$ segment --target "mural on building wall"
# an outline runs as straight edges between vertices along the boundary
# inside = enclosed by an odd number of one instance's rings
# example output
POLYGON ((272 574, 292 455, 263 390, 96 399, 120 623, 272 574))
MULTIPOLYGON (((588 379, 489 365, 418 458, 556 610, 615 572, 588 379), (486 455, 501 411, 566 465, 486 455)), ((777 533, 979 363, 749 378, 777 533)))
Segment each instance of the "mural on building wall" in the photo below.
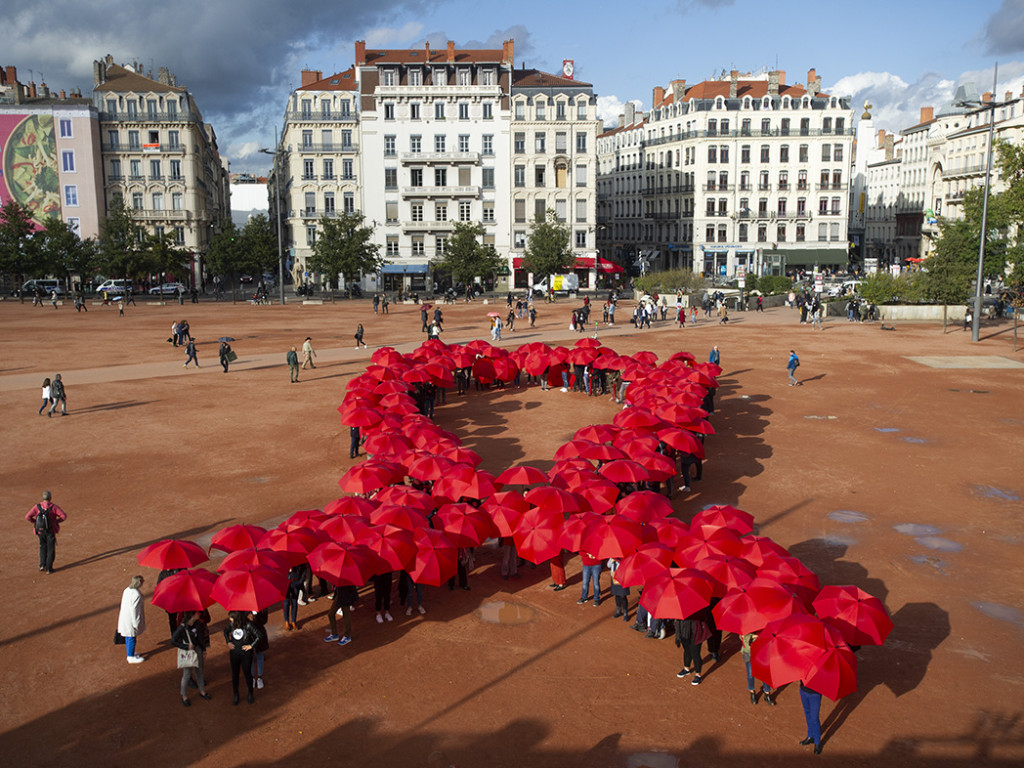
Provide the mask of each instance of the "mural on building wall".
POLYGON ((40 229, 48 216, 61 216, 61 203, 53 115, 6 115, 0 115, 0 206, 12 199, 27 207, 37 225, 40 229))

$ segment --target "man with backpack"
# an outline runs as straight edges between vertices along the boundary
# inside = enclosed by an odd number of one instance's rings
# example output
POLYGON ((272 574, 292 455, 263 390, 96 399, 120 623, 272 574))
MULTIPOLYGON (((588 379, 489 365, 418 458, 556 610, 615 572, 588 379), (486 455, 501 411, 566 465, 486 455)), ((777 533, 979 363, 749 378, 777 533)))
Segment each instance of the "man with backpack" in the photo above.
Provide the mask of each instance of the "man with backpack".
POLYGON ((61 374, 57 373, 51 384, 51 406, 48 412, 48 417, 52 417, 55 410, 60 405, 62 417, 67 415, 66 406, 66 393, 64 385, 61 378, 61 374))
POLYGON ((45 489, 42 494, 42 501, 34 506, 26 516, 26 520, 33 524, 35 532, 39 541, 39 570, 49 574, 54 572, 56 536, 59 531, 60 523, 66 520, 66 515, 61 508, 51 502, 51 491, 45 489))

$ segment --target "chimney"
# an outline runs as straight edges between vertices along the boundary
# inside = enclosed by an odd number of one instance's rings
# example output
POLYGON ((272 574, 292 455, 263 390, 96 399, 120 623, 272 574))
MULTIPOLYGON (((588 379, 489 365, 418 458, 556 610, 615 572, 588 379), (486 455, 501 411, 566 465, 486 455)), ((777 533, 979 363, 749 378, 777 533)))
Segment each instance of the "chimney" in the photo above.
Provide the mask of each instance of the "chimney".
POLYGON ((1004 101, 1008 101, 1012 100, 1012 91, 1008 90, 1004 92, 1004 101))
POLYGON ((924 123, 932 121, 934 112, 933 107, 921 107, 920 112, 920 123, 924 123))
POLYGON ((989 92, 982 93, 982 102, 991 102, 993 99, 993 93, 989 92))
MULTIPOLYGON (((94 61, 94 85, 97 86, 104 84, 106 81, 106 64, 105 60, 101 60, 97 61, 94 61)), ((14 68, 8 67, 8 78, 10 78, 11 74, 10 70, 14 68)))
POLYGON ((301 73, 301 87, 305 87, 323 79, 322 71, 314 70, 307 70, 303 69, 301 73))
POLYGON ((503 64, 513 68, 514 65, 514 38, 503 42, 503 64))
POLYGON ((166 85, 170 85, 170 79, 169 70, 165 67, 160 66, 158 69, 157 79, 159 83, 166 85))
POLYGON ((782 87, 786 85, 786 74, 785 70, 778 70, 779 85, 782 87))
POLYGON ((652 109, 657 108, 664 99, 665 92, 664 88, 660 86, 656 86, 653 90, 652 99, 652 109))
POLYGON ((885 152, 885 159, 890 160, 894 159, 894 134, 889 133, 885 137, 885 142, 884 146, 885 152))
POLYGON ((62 101, 67 99, 67 97, 64 89, 61 89, 59 93, 60 97, 62 101))
POLYGON ((806 90, 811 91, 816 79, 816 68, 812 68, 808 70, 806 82, 806 90))
POLYGON ((41 97, 46 98, 50 97, 50 92, 48 87, 45 83, 41 83, 39 92, 41 97))
POLYGON ((886 133, 885 129, 879 129, 877 132, 876 147, 880 149, 885 145, 886 138, 886 133))
POLYGON ((29 86, 29 94, 30 98, 37 98, 37 87, 35 81, 30 81, 29 86))
POLYGON ((13 86, 17 84, 17 75, 16 66, 11 66, 9 65, 5 67, 6 77, 6 84, 13 86))
POLYGON ((624 114, 623 121, 626 126, 633 124, 635 117, 635 104, 628 100, 624 105, 624 114))
POLYGON ((686 79, 674 80, 670 82, 674 103, 678 104, 683 101, 685 94, 686 79))
POLYGON ((449 40, 447 43, 447 62, 452 64, 455 60, 455 45, 454 41, 449 40))
POLYGON ((360 66, 366 64, 366 44, 364 40, 359 40, 355 42, 355 65, 360 66))
POLYGON ((769 71, 768 90, 768 95, 773 96, 777 96, 779 91, 779 71, 769 71))
POLYGON ((736 99, 738 94, 738 79, 739 73, 735 69, 730 71, 729 99, 736 99))
POLYGON ((431 54, 431 51, 429 42, 428 40, 425 44, 425 60, 429 62, 431 54))

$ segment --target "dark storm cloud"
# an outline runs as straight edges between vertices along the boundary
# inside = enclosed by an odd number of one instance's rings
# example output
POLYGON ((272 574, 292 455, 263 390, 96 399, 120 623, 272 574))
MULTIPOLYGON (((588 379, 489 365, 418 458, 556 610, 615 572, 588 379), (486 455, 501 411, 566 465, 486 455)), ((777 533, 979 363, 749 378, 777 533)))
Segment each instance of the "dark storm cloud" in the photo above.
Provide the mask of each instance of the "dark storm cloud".
POLYGON ((986 54, 1011 54, 1024 51, 1024 0, 1004 0, 1003 4, 989 20, 983 33, 986 54))

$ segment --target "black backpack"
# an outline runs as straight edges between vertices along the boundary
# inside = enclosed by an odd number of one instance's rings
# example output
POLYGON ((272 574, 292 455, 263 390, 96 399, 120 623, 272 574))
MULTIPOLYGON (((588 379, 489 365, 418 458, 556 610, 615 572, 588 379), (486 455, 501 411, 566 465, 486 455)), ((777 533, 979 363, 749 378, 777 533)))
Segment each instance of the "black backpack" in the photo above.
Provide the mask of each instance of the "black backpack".
POLYGON ((37 514, 34 523, 34 530, 37 535, 45 535, 50 533, 50 525, 49 516, 46 510, 41 507, 41 505, 37 505, 37 514))

